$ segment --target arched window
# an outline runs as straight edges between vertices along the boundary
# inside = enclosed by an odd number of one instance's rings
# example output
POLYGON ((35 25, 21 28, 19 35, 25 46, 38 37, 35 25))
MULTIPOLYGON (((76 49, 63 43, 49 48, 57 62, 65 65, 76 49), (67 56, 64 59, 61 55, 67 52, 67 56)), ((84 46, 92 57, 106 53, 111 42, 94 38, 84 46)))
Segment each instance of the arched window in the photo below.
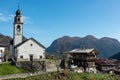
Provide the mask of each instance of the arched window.
POLYGON ((21 28, 20 30, 20 25, 17 25, 17 32, 20 32, 21 28))
POLYGON ((20 18, 18 18, 18 21, 20 21, 20 18))

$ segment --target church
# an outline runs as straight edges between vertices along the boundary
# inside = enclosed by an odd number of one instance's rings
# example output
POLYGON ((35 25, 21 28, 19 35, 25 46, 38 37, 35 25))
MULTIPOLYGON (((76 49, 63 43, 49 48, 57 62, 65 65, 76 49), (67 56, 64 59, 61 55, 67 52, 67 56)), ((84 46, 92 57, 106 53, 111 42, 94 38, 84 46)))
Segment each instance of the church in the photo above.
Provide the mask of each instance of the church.
POLYGON ((23 35, 23 28, 24 30, 23 25, 23 17, 21 12, 19 8, 18 9, 16 12, 16 16, 15 14, 13 26, 14 27, 13 30, 14 28, 13 33, 13 40, 11 42, 11 50, 10 52, 12 53, 10 53, 12 57, 12 59, 15 59, 13 60, 17 62, 24 61, 40 61, 44 59, 45 57, 45 47, 36 40, 33 38, 26 39, 23 35))

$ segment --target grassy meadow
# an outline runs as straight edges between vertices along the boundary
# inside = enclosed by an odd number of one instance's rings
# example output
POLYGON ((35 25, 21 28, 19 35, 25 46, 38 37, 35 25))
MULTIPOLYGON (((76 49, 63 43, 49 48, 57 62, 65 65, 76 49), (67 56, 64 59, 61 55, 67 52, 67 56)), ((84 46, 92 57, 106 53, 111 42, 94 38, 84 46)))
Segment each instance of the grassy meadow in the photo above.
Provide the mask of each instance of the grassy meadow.
POLYGON ((97 74, 83 73, 81 74, 69 72, 63 71, 64 72, 61 72, 57 73, 59 72, 54 72, 46 74, 42 74, 28 77, 24 78, 9 79, 6 80, 116 80, 114 77, 114 76, 107 74, 97 74))
POLYGON ((13 74, 25 72, 27 72, 27 70, 22 69, 15 67, 17 66, 12 65, 9 63, 3 63, 5 64, 0 64, 0 76, 4 75, 13 74))
MULTIPOLYGON (((43 74, 42 74, 31 76, 24 78, 9 79, 6 80, 116 80, 115 77, 115 75, 105 74, 100 74, 86 73, 80 73, 82 74, 72 72, 67 70, 65 70, 58 72, 54 72, 43 74)), ((0 76, 5 75, 11 74, 15 74, 19 73, 28 72, 27 70, 21 69, 16 67, 16 66, 10 64, 10 63, 6 63, 4 64, 0 64, 0 76)))

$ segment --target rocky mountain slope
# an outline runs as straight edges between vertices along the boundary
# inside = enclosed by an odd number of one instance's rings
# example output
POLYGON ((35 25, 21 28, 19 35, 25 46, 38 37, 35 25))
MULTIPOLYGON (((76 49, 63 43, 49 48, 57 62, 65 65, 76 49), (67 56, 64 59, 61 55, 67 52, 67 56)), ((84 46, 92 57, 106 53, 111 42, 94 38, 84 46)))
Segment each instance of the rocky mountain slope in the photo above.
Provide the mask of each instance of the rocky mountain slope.
POLYGON ((106 37, 102 37, 104 38, 99 39, 93 36, 89 35, 88 36, 82 37, 73 37, 65 36, 55 40, 46 50, 47 52, 52 54, 56 52, 62 53, 64 51, 73 50, 71 49, 80 48, 94 48, 98 50, 99 52, 98 58, 99 57, 103 57, 107 58, 111 56, 120 51, 120 42, 117 40, 112 38, 106 37))
POLYGON ((117 53, 110 57, 110 59, 115 59, 120 60, 120 52, 117 53))
POLYGON ((10 44, 10 40, 12 40, 12 38, 8 36, 6 36, 2 34, 0 34, 0 45, 3 46, 9 46, 10 44))

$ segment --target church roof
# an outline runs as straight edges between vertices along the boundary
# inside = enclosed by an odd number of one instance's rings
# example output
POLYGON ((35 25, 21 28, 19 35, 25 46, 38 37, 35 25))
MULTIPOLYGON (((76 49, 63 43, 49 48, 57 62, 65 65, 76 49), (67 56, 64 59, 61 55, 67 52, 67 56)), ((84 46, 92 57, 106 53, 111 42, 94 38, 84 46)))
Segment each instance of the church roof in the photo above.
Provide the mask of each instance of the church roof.
POLYGON ((2 44, 0 44, 0 47, 8 47, 8 45, 2 44))
POLYGON ((16 12, 16 15, 21 15, 21 12, 19 8, 16 12))
POLYGON ((36 43, 43 48, 46 48, 36 40, 33 38, 29 38, 31 39, 27 39, 21 43, 15 46, 15 48, 19 47, 20 46, 26 42, 30 40, 34 41, 36 43))
MULTIPOLYGON (((27 40, 29 40, 24 36, 22 36, 22 40, 23 42, 22 43, 27 40)), ((14 41, 13 43, 13 38, 11 41, 10 39, 10 44, 13 45, 14 41)), ((20 44, 21 44, 21 43, 20 42, 20 44)))

